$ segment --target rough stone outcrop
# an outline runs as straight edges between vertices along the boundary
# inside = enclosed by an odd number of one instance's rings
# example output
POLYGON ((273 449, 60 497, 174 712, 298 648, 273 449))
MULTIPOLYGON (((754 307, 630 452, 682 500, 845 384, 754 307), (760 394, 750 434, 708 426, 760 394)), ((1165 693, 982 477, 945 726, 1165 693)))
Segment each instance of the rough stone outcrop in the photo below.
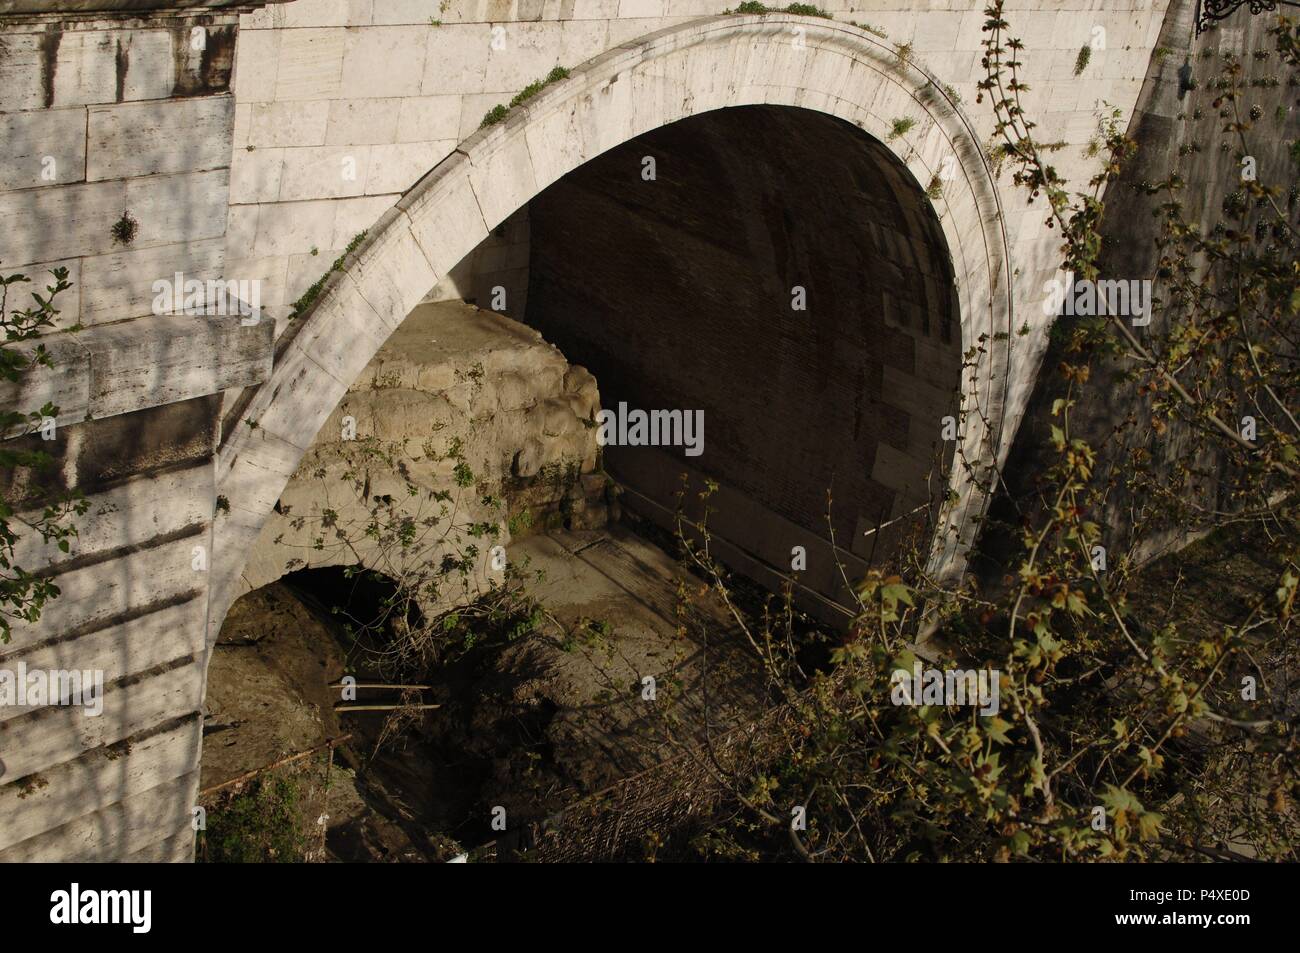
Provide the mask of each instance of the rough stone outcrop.
MULTIPOLYGON (((243 581, 250 589, 265 585, 292 569, 359 564, 388 574, 406 568, 396 547, 375 548, 363 533, 378 496, 402 500, 399 510, 417 520, 437 516, 433 539, 446 528, 484 521, 497 526, 501 536, 480 542, 481 557, 472 582, 477 590, 502 574, 490 568, 489 545, 509 546, 512 525, 525 528, 567 517, 571 525, 592 526, 604 504, 604 479, 595 473, 599 457, 593 422, 600 403, 595 380, 584 368, 572 366, 539 333, 501 315, 455 301, 419 305, 377 353, 331 415, 283 491, 247 561, 243 581), (409 497, 404 480, 388 466, 357 451, 371 439, 384 447, 406 447, 399 455, 409 481, 425 491, 446 491, 454 494, 445 511, 424 495, 409 497), (455 471, 463 463, 474 473, 473 486, 458 487, 455 471), (332 510, 334 527, 321 528, 320 515, 325 508, 332 510), (365 481, 366 501, 353 489, 353 480, 365 481), (332 538, 335 527, 348 534, 348 546, 332 538), (484 505, 483 497, 499 498, 505 506, 484 505)), ((420 560, 437 562, 471 540, 454 529, 444 544, 419 549, 420 560)))

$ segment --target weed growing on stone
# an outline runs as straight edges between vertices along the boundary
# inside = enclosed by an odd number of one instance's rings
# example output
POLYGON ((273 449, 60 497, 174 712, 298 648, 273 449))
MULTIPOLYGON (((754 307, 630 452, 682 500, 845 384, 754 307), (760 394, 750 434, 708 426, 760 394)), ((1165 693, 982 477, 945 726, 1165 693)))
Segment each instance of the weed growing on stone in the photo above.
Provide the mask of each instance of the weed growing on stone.
POLYGON ((496 124, 504 120, 511 109, 524 103, 535 96, 549 85, 566 79, 570 76, 570 72, 566 67, 556 66, 543 79, 537 80, 529 84, 511 99, 508 105, 498 104, 486 113, 480 124, 480 129, 496 124))
POLYGON ((724 10, 724 14, 759 15, 777 13, 831 19, 831 14, 812 4, 798 3, 792 3, 783 8, 769 7, 757 0, 745 0, 737 8, 724 10))
POLYGON ((1073 73, 1076 77, 1082 75, 1090 61, 1092 49, 1090 45, 1084 44, 1080 49, 1076 57, 1073 73))
POLYGON ((112 225, 110 229, 114 244, 128 246, 133 243, 138 233, 139 223, 128 210, 124 210, 120 218, 112 225))
POLYGON ((887 141, 893 141, 899 139, 912 129, 916 125, 916 120, 911 117, 901 117, 894 119, 891 123, 890 131, 887 136, 887 141))
POLYGON ((349 243, 342 254, 334 260, 329 269, 315 282, 295 301, 289 319, 293 320, 304 315, 316 301, 329 278, 334 272, 342 271, 342 266, 347 257, 363 242, 368 232, 364 230, 355 236, 349 243))

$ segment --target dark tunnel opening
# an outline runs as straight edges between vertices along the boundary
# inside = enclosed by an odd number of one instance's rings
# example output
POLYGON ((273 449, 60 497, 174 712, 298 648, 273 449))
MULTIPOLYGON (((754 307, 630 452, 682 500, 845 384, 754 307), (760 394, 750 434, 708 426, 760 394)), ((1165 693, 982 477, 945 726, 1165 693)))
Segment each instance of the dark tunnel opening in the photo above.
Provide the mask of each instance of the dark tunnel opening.
POLYGON ((899 536, 872 532, 878 525, 933 506, 945 491, 948 461, 939 439, 941 418, 954 410, 961 365, 958 304, 946 242, 928 197, 889 149, 851 124, 820 113, 784 107, 746 106, 706 113, 651 131, 595 158, 540 193, 529 205, 530 249, 527 321, 598 380, 604 409, 703 411, 703 453, 688 457, 681 448, 606 446, 606 468, 629 489, 628 507, 667 525, 682 473, 719 482, 712 525, 742 569, 789 571, 793 546, 807 547, 807 585, 825 595, 843 594, 829 540, 852 573, 887 556, 899 536))

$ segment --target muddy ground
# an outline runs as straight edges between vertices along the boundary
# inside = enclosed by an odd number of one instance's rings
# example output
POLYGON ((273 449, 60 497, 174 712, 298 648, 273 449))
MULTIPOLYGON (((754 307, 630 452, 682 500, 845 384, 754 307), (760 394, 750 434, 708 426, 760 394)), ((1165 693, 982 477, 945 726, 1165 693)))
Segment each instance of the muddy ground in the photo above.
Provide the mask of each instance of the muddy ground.
MULTIPOLYGON (((492 825, 495 809, 504 808, 508 830, 551 816, 565 805, 658 763, 687 743, 766 707, 753 666, 718 605, 705 604, 713 633, 707 648, 678 617, 677 567, 668 554, 620 525, 596 531, 539 534, 512 546, 512 555, 543 575, 529 590, 546 608, 546 621, 536 632, 513 643, 488 642, 422 678, 427 688, 408 696, 440 708, 398 717, 388 712, 339 713, 341 677, 352 674, 359 682, 386 681, 349 642, 327 604, 338 596, 338 579, 296 574, 246 595, 231 608, 213 657, 206 705, 202 786, 205 790, 291 755, 351 734, 333 755, 328 789, 309 810, 325 814, 319 859, 339 861, 443 861, 499 838, 492 825)), ((401 692, 362 688, 352 704, 396 703, 401 692)), ((323 758, 316 758, 310 788, 318 792, 323 758)))

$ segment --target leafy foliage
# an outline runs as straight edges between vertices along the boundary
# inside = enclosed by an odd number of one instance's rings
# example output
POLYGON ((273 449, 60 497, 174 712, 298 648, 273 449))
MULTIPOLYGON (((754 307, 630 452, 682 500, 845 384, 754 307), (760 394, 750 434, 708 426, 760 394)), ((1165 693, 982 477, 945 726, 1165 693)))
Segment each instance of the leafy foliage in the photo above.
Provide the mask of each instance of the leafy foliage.
POLYGON ((133 243, 138 232, 139 222, 130 214, 129 210, 125 210, 119 219, 114 222, 110 230, 115 244, 128 246, 133 243))
POLYGON ((196 854, 201 861, 220 863, 291 863, 304 861, 310 848, 308 821, 304 816, 303 794, 298 777, 281 772, 266 775, 251 782, 248 789, 231 797, 220 808, 210 811, 206 829, 199 834, 196 854))
MULTIPOLYGON (((89 504, 75 493, 41 494, 38 483, 53 462, 48 454, 11 441, 0 443, 0 471, 12 480, 0 502, 0 642, 9 642, 13 620, 36 622, 48 601, 59 595, 59 589, 48 577, 18 566, 16 550, 22 535, 38 534, 45 543, 53 542, 66 554, 76 533, 70 517, 84 513, 89 504), (27 474, 29 486, 21 486, 20 474, 27 474)), ((55 304, 57 296, 71 287, 66 267, 51 270, 52 281, 43 293, 31 291, 32 304, 22 309, 9 305, 10 288, 30 282, 24 274, 0 275, 0 323, 4 331, 4 341, 0 348, 0 379, 15 385, 39 367, 52 368, 51 358, 43 343, 35 343, 44 331, 53 327, 59 311, 55 304)), ((58 408, 49 402, 39 410, 25 413, 12 409, 0 410, 0 431, 8 435, 29 433, 44 421, 57 419, 58 408)))
MULTIPOLYGON (((1157 201, 1158 321, 1139 334, 1122 315, 1076 318, 1058 333, 1060 393, 1051 407, 1046 461, 1031 499, 1017 500, 1006 577, 987 592, 930 577, 928 531, 855 586, 856 620, 843 638, 813 628, 794 608, 795 579, 757 612, 744 610, 733 579, 711 553, 707 522, 678 527, 687 565, 707 586, 684 588, 683 618, 702 588, 732 605, 783 717, 743 768, 700 759, 732 798, 696 843, 709 856, 750 859, 995 860, 1294 859, 1300 832, 1293 615, 1300 578, 1300 533, 1296 510, 1296 401, 1300 387, 1293 330, 1300 307, 1300 267, 1295 258, 1297 151, 1280 186, 1246 178, 1218 221, 1191 222, 1177 173, 1145 187, 1157 201), (918 661, 935 668, 997 672, 1001 709, 985 716, 972 706, 894 704, 891 676, 918 661), (1115 396, 1096 390, 1099 368, 1118 367, 1136 406, 1104 444, 1090 443, 1076 428, 1083 407, 1115 396), (1206 539, 1171 568, 1142 560, 1169 533, 1206 539), (1106 521, 1114 496, 1135 501, 1125 540, 1106 521), (1122 457, 1118 476, 1099 478, 1099 460, 1122 457), (1201 579, 1184 580, 1183 569, 1204 557, 1201 579), (1237 425, 1244 413, 1259 423, 1253 434, 1237 425), (806 826, 790 822, 797 808, 806 810, 806 826)), ((1100 166, 1084 191, 1073 191, 1052 166, 1021 103, 1023 44, 1011 38, 1000 0, 986 10, 983 97, 992 99, 999 156, 1060 235, 1063 267, 1078 279, 1098 279, 1105 189, 1135 153, 1114 111, 1103 114, 1094 155, 1100 166)), ((1267 142, 1248 141, 1256 116, 1241 108, 1241 64, 1229 59, 1213 88, 1238 157, 1263 155, 1267 142)), ((1272 32, 1277 54, 1298 74, 1300 31, 1284 17, 1272 32)), ((959 458, 990 494, 1003 478, 959 458)), ((965 356, 971 365, 984 361, 989 341, 980 339, 965 356)), ((976 401, 964 413, 987 413, 976 401)))
MULTIPOLYGON (((419 675, 457 658, 488 637, 511 642, 530 634, 540 621, 541 608, 525 593, 525 583, 532 577, 525 565, 504 564, 501 579, 482 572, 506 522, 503 502, 476 489, 478 481, 457 438, 441 452, 428 445, 416 452, 404 443, 365 438, 341 443, 343 500, 338 499, 340 475, 321 465, 310 474, 320 485, 320 499, 307 514, 285 512, 295 530, 310 529, 312 550, 329 556, 326 561, 345 565, 347 575, 379 586, 385 591, 371 612, 361 615, 346 604, 331 606, 347 634, 373 667, 394 677, 419 675), (427 458, 449 466, 453 487, 431 490, 412 475, 413 466, 427 458), (400 492, 378 493, 372 483, 380 475, 398 479, 400 492), (481 518, 468 517, 469 501, 477 500, 481 518)), ((287 568, 306 566, 306 559, 295 559, 287 568)))

